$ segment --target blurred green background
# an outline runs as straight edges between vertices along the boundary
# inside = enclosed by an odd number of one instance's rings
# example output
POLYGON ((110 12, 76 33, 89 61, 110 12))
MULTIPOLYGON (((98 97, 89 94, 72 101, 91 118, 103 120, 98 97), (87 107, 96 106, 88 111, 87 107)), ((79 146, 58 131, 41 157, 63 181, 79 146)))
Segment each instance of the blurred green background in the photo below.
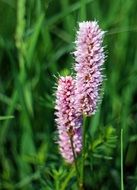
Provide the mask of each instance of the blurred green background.
POLYGON ((54 88, 56 80, 55 76, 68 74, 72 73, 72 68, 74 61, 70 53, 74 51, 74 43, 76 30, 79 21, 88 20, 98 20, 101 28, 107 32, 105 38, 104 44, 107 56, 106 60, 104 74, 108 77, 104 84, 104 97, 96 115, 88 119, 87 134, 87 154, 85 166, 85 190, 117 190, 121 188, 121 169, 123 166, 124 174, 124 184, 125 190, 137 190, 137 103, 136 99, 137 95, 137 0, 62 0, 58 1, 54 0, 0 0, 0 190, 13 190, 17 189, 26 190, 76 190, 76 179, 74 166, 68 166, 61 157, 58 151, 56 132, 56 126, 54 120, 54 88), (123 137, 120 139, 122 133, 120 129, 123 129, 123 137), (121 152, 123 152, 123 162, 121 158, 121 152), (121 140, 123 144, 123 148, 121 150, 121 140))

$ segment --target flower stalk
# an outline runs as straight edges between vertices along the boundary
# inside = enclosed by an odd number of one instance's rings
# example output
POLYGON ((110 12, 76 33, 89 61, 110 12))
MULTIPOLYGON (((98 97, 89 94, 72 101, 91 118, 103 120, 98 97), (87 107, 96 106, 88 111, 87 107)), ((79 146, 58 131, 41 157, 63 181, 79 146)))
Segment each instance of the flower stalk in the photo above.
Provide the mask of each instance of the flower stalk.
POLYGON ((104 32, 99 27, 98 23, 95 21, 88 21, 79 23, 79 31, 78 29, 75 42, 76 46, 74 54, 75 60, 74 71, 75 69, 75 77, 73 78, 70 76, 62 77, 58 80, 58 84, 56 94, 56 107, 55 105, 56 113, 56 120, 58 131, 59 140, 58 141, 60 152, 65 161, 71 164, 74 163, 76 171, 78 186, 79 190, 84 190, 84 174, 85 156, 86 148, 85 144, 86 130, 86 117, 95 114, 97 108, 100 101, 100 93, 103 80, 102 67, 104 63, 105 58, 104 49, 102 44, 103 42, 104 32), (79 155, 82 149, 80 172, 78 166, 77 159, 78 153, 79 155))

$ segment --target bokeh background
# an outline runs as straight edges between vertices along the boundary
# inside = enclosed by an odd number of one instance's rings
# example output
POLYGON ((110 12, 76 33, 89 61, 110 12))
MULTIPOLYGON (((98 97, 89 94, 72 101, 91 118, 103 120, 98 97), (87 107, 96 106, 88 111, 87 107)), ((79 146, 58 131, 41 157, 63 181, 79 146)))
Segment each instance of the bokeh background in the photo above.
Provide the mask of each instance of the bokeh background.
POLYGON ((124 174, 124 184, 125 190, 137 190, 137 94, 137 0, 132 0, 49 0, 0 0, 0 190, 13 190, 17 189, 26 190, 76 190, 76 179, 74 166, 67 165, 61 157, 58 151, 58 146, 54 143, 57 139, 56 130, 56 126, 54 120, 54 89, 57 75, 65 75, 73 73, 73 67, 74 59, 70 53, 74 51, 74 43, 76 31, 79 21, 88 20, 97 20, 101 28, 107 32, 105 36, 104 44, 107 57, 106 60, 104 74, 107 80, 104 83, 104 94, 102 102, 95 116, 88 118, 88 125, 86 130, 87 136, 87 153, 85 167, 85 190, 119 190, 121 187, 121 181, 122 169, 124 174))

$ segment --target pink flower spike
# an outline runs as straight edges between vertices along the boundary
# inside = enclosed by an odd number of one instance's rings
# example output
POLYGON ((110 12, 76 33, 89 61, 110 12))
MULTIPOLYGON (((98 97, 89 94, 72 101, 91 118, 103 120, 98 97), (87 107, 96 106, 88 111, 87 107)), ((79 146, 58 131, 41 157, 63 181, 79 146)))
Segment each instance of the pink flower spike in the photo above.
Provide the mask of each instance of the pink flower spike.
POLYGON ((102 83, 103 79, 102 70, 102 66, 104 62, 105 57, 102 45, 104 34, 104 32, 100 29, 98 23, 95 21, 91 22, 86 21, 88 22, 83 22, 79 23, 79 30, 77 33, 76 41, 75 42, 76 46, 76 50, 74 53, 75 58, 76 62, 75 66, 76 76, 75 80, 76 86, 76 109, 79 110, 79 113, 83 113, 89 116, 94 114, 97 108, 98 103, 100 99, 100 90, 102 83))
POLYGON ((56 108, 56 113, 55 113, 57 118, 56 121, 58 129, 59 140, 58 141, 60 151, 63 157, 66 161, 66 162, 71 163, 74 161, 74 158, 71 143, 71 138, 72 140, 73 146, 76 157, 80 152, 82 148, 82 136, 81 132, 82 118, 77 116, 76 115, 76 111, 74 107, 74 93, 75 95, 74 87, 75 89, 74 81, 71 76, 67 76, 65 77, 61 77, 58 82, 58 85, 56 93, 56 103, 55 110, 56 108))

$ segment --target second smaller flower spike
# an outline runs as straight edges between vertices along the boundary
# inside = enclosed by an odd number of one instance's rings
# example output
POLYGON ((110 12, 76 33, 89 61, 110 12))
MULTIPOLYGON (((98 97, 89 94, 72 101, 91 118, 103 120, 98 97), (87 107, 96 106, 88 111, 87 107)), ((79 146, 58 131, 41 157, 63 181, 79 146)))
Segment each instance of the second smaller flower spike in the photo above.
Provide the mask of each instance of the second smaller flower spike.
POLYGON ((100 99, 100 90, 102 83, 103 79, 102 70, 102 66, 104 62, 105 57, 102 44, 103 40, 104 32, 100 29, 98 23, 95 21, 91 22, 86 21, 88 22, 83 22, 79 23, 79 30, 77 33, 76 41, 75 42, 76 46, 76 50, 74 53, 75 58, 76 62, 75 66, 76 76, 76 107, 80 114, 83 113, 89 116, 95 113, 98 103, 100 99))
POLYGON ((71 76, 65 76, 67 77, 62 77, 59 79, 56 94, 56 107, 55 105, 56 112, 55 114, 57 118, 56 121, 58 129, 59 140, 58 141, 60 151, 63 157, 66 161, 66 162, 71 163, 74 161, 74 153, 76 157, 78 153, 79 154, 82 148, 82 136, 81 132, 82 118, 77 116, 76 111, 74 105, 74 100, 75 93, 74 89, 75 85, 74 86, 74 81, 71 76))

